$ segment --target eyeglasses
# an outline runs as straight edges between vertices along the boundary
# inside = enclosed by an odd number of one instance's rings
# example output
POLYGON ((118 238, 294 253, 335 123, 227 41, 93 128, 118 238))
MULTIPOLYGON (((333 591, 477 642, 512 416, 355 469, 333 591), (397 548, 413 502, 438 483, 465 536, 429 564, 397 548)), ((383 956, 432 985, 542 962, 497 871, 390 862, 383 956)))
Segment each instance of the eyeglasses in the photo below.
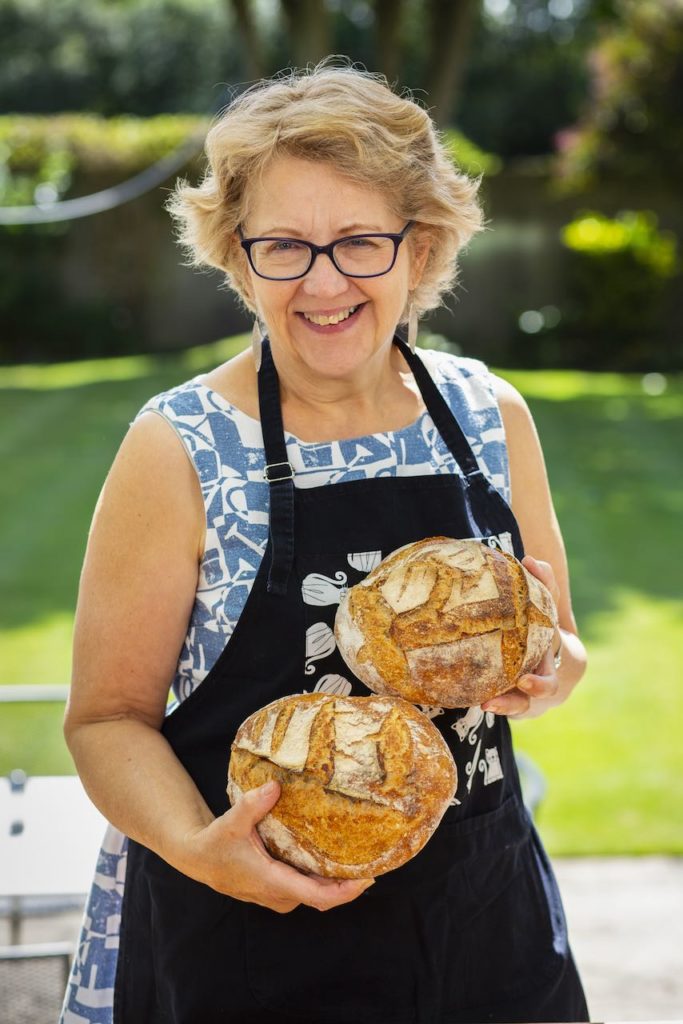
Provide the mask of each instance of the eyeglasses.
POLYGON ((258 276, 270 280, 293 280, 306 276, 319 254, 324 254, 328 256, 337 270, 345 276, 360 278, 370 278, 384 275, 392 269, 396 260, 399 246, 416 222, 410 220, 400 233, 374 233, 346 236, 324 246, 293 238, 271 237, 244 238, 240 227, 241 246, 247 254, 251 267, 258 276))

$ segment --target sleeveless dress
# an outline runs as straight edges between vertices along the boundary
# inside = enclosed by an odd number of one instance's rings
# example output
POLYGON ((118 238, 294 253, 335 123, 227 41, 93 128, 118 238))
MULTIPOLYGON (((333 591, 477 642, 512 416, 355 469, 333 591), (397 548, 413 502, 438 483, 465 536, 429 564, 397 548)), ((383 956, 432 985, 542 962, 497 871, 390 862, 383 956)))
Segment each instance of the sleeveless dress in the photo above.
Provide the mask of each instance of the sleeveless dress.
MULTIPOLYGON (((268 539, 269 484, 264 480, 265 458, 261 425, 195 379, 153 398, 140 412, 152 411, 162 416, 177 434, 198 474, 206 512, 206 543, 193 610, 172 685, 177 707, 202 683, 229 642, 260 567, 268 539)), ((330 443, 306 443, 286 434, 287 456, 294 469, 297 489, 380 477, 462 473, 427 411, 415 421, 401 430, 330 443)), ((86 908, 79 946, 68 985, 61 1020, 63 1024, 111 1024, 128 845, 127 839, 111 827, 105 836, 86 908)), ((483 474, 509 504, 509 475, 503 426, 488 372, 481 362, 432 351, 420 352, 438 388, 462 428, 483 474)), ((471 743, 481 715, 464 715, 458 735, 471 743)), ((500 765, 487 765, 481 785, 500 781, 500 765)))

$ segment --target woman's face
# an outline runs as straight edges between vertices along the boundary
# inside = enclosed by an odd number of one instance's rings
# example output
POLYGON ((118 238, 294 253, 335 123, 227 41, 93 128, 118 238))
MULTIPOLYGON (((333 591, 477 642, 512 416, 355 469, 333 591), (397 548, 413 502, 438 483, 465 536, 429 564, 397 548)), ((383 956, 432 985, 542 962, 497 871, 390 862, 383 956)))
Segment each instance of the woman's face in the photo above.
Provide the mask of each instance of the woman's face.
MULTIPOLYGON (((385 347, 387 353, 410 289, 417 285, 428 251, 416 255, 406 240, 399 247, 396 261, 391 271, 380 277, 362 279, 343 276, 326 255, 319 255, 305 277, 291 281, 271 281, 259 277, 249 267, 251 295, 279 363, 310 378, 349 379, 359 374, 370 359, 385 347), (346 317, 333 324, 319 321, 324 318, 346 317)), ((279 236, 300 239, 322 245, 348 235, 376 232, 400 233, 405 223, 390 208, 382 194, 352 183, 327 164, 290 157, 277 158, 248 193, 248 217, 242 226, 245 237, 279 236)))

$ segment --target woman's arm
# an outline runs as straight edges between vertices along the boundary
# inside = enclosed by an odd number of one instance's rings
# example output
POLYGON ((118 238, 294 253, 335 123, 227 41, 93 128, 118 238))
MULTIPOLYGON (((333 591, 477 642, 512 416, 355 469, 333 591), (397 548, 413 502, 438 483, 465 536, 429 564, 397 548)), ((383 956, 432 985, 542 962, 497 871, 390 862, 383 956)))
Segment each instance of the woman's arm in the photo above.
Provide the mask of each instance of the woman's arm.
POLYGON ((324 909, 356 897, 366 883, 336 883, 309 878, 268 856, 254 827, 277 800, 280 790, 254 791, 216 820, 195 785, 160 732, 170 687, 194 602, 205 522, 201 491, 190 460, 170 428, 158 415, 149 413, 131 427, 112 466, 96 508, 83 567, 76 618, 72 685, 65 721, 65 737, 86 790, 107 819, 127 835, 155 851, 177 869, 227 894, 286 912, 301 902, 324 909))
POLYGON ((512 509, 519 525, 525 550, 530 556, 524 559, 525 567, 547 585, 558 608, 559 630, 552 647, 534 673, 523 676, 515 689, 488 702, 484 709, 516 718, 537 716, 566 700, 585 672, 586 651, 579 637, 572 609, 568 569, 564 544, 552 501, 543 454, 533 419, 524 399, 509 383, 494 376, 495 389, 505 427, 510 469, 512 509), (561 667, 555 671, 553 657, 561 645, 561 667))

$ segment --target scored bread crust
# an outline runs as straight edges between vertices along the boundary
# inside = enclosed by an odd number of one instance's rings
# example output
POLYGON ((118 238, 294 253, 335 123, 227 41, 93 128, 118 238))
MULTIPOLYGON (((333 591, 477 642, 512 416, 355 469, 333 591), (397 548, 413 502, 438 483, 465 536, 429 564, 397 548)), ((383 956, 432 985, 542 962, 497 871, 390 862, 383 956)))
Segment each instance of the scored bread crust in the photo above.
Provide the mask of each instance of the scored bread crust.
POLYGON ((536 667, 550 646, 557 624, 557 613, 550 592, 513 556, 475 540, 433 537, 404 546, 385 558, 366 578, 343 594, 335 621, 335 635, 340 652, 355 675, 377 694, 394 694, 417 704, 459 708, 479 704, 514 687, 520 676, 536 667))
POLYGON ((281 796, 273 808, 256 827, 270 854, 306 872, 334 878, 370 878, 395 869, 417 854, 431 837, 455 793, 458 772, 446 742, 431 721, 405 701, 395 697, 342 697, 319 693, 283 697, 254 713, 240 726, 232 746, 228 775, 228 795, 233 806, 241 794, 274 778, 281 786, 281 796))

